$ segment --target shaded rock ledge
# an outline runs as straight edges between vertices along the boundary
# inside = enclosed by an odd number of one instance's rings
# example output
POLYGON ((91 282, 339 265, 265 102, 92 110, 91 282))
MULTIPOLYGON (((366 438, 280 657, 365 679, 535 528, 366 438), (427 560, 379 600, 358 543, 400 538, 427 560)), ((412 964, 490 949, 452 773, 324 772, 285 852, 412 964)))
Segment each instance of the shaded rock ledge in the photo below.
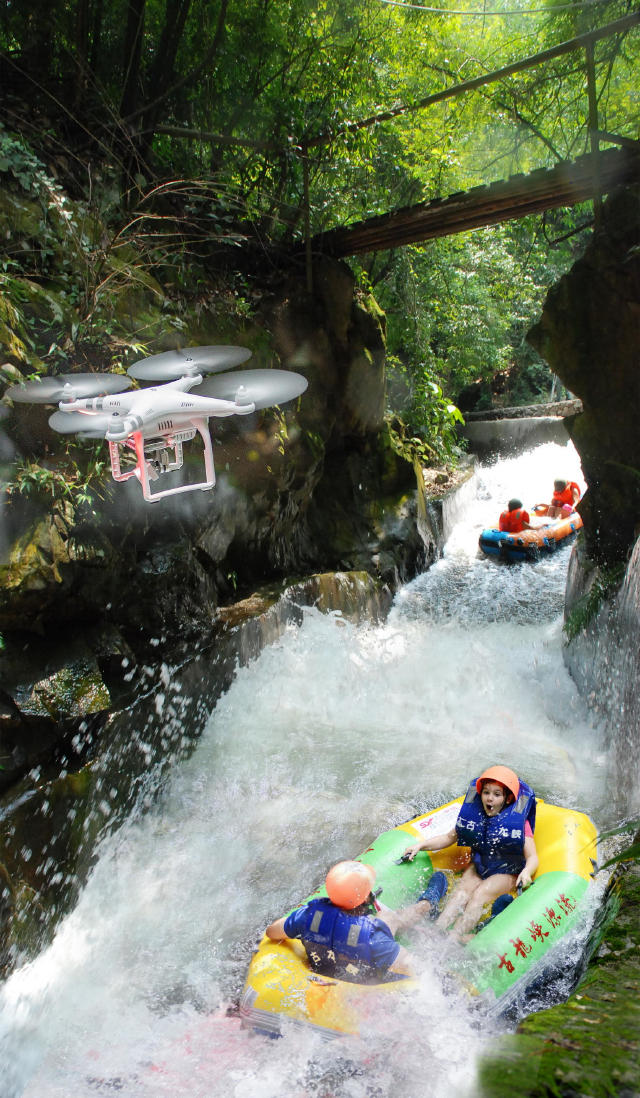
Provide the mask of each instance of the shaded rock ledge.
MULTIPOLYGON (((0 609, 0 621, 7 642, 0 654, 0 789, 6 789, 35 766, 68 756, 79 745, 95 741, 108 729, 110 719, 162 684, 166 666, 184 666, 205 652, 214 655, 231 618, 248 619, 256 598, 218 607, 206 569, 198 566, 197 554, 174 529, 174 540, 150 546, 137 561, 142 575, 136 578, 105 534, 102 539, 103 551, 94 557, 84 545, 79 550, 72 521, 66 508, 36 521, 27 546, 20 541, 5 571, 7 578, 0 609), (83 602, 83 589, 90 587, 96 610, 94 623, 69 617, 69 607, 83 602), (136 617, 115 610, 110 600, 118 587, 136 617), (51 605, 41 631, 34 631, 35 608, 43 601, 51 605), (60 627, 53 632, 51 615, 58 610, 60 627), (101 595, 106 609, 99 614, 96 606, 101 595), (148 608, 147 628, 141 626, 148 608)), ((453 475, 415 469, 416 487, 381 505, 368 518, 367 543, 359 551, 357 543, 344 553, 390 598, 396 587, 437 558, 473 485, 474 462, 468 461, 453 475), (412 567, 405 554, 410 545, 412 567)), ((313 580, 293 587, 284 580, 272 584, 271 591, 315 589, 313 580)), ((344 609, 344 591, 335 593, 335 608, 344 609)), ((326 582, 321 604, 330 605, 326 582)))

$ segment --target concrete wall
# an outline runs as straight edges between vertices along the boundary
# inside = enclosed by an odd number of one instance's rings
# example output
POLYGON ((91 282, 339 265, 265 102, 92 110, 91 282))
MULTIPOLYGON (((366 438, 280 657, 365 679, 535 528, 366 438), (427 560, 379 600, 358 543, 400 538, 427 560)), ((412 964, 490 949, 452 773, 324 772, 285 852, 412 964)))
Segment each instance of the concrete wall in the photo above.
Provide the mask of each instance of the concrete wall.
POLYGON ((562 417, 552 417, 539 417, 467 422, 460 432, 461 436, 468 441, 471 452, 483 459, 493 456, 512 456, 536 445, 547 442, 555 442, 565 445, 569 437, 562 417))

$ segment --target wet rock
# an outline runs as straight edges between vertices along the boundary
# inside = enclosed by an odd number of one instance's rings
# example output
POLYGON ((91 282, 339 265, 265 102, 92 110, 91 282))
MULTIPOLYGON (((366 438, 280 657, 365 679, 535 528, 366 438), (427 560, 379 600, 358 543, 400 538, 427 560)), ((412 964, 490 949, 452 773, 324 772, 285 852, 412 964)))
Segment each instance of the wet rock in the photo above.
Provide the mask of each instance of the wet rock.
POLYGON ((15 912, 15 890, 6 867, 0 862, 0 975, 4 975, 8 971, 10 960, 10 952, 15 912))
POLYGON ((565 422, 580 456, 588 490, 578 509, 583 518, 588 557, 608 565, 625 560, 636 537, 637 516, 640 509, 640 439, 635 414, 627 414, 626 410, 640 408, 640 375, 637 368, 638 333, 640 329, 640 185, 615 191, 604 204, 601 228, 595 233, 583 256, 549 293, 539 322, 528 337, 571 392, 582 400, 583 412, 565 422))
POLYGON ((638 538, 627 564, 607 568, 588 557, 585 545, 578 541, 573 549, 569 567, 565 605, 565 627, 569 640, 564 652, 564 659, 581 693, 608 732, 617 780, 611 793, 613 803, 621 816, 640 811, 640 785, 636 766, 629 766, 629 760, 637 758, 640 741, 638 714, 640 707, 640 540, 638 538))

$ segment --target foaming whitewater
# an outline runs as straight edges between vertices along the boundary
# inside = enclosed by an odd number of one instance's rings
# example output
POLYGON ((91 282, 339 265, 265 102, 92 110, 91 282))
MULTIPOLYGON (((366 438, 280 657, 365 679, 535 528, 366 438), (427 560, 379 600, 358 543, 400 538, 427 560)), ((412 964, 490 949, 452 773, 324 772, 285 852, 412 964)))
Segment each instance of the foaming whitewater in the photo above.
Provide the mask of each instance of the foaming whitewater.
POLYGON ((75 910, 63 921, 51 947, 8 979, 0 999, 0 1064, 5 1098, 80 1098, 116 1092, 126 1098, 307 1098, 355 1098, 391 1094, 401 1098, 469 1098, 477 1093, 475 1064, 497 1029, 443 980, 440 948, 428 933, 413 945, 422 965, 419 993, 368 1019, 361 1037, 324 1043, 315 1034, 293 1029, 276 1041, 243 1031, 234 1012, 252 949, 267 922, 285 912, 321 881, 331 862, 359 853, 382 831, 461 793, 473 773, 498 760, 521 772, 541 796, 589 812, 600 825, 607 824, 604 794, 607 760, 600 740, 562 662, 562 608, 568 548, 539 563, 506 566, 478 556, 477 537, 515 494, 530 506, 549 495, 554 477, 564 475, 583 483, 574 448, 548 444, 518 458, 479 470, 477 498, 453 533, 441 562, 400 592, 385 625, 355 628, 337 613, 323 615, 311 609, 252 665, 240 670, 230 691, 219 701, 195 752, 175 772, 149 812, 134 818, 106 841, 75 910))

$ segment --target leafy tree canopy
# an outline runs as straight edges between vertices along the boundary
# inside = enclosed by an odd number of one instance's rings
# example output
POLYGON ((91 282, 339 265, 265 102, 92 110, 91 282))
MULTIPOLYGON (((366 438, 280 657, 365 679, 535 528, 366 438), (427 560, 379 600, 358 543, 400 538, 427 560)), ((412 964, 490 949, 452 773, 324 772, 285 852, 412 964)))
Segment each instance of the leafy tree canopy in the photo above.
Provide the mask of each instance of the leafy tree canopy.
MULTIPOLYGON (((194 256, 207 256, 212 240, 235 244, 249 238, 286 247, 317 231, 577 156, 590 148, 585 49, 577 49, 424 108, 424 98, 490 73, 627 15, 627 0, 529 4, 514 0, 489 7, 467 0, 449 10, 378 0, 111 0, 35 0, 7 2, 0 9, 0 68, 7 93, 2 109, 0 172, 15 183, 22 171, 37 177, 43 198, 63 216, 58 183, 108 230, 98 241, 87 219, 74 222, 76 252, 84 257, 83 283, 69 292, 84 303, 84 319, 96 311, 96 294, 134 271, 148 279, 171 260, 178 285, 194 256), (144 241, 144 264, 122 249, 144 241)), ((389 350, 399 372, 393 391, 419 427, 429 392, 458 398, 465 386, 511 372, 517 381, 506 392, 524 399, 544 399, 550 380, 523 340, 548 287, 578 254, 591 214, 579 208, 369 257, 354 264, 364 285, 372 286, 389 316, 389 350)), ((593 69, 599 130, 623 139, 637 138, 640 108, 637 78, 640 38, 637 27, 599 39, 593 46, 593 69)), ((56 259, 45 235, 32 246, 29 275, 42 280, 56 259)), ((4 271, 18 278, 27 261, 12 252, 4 271)))

